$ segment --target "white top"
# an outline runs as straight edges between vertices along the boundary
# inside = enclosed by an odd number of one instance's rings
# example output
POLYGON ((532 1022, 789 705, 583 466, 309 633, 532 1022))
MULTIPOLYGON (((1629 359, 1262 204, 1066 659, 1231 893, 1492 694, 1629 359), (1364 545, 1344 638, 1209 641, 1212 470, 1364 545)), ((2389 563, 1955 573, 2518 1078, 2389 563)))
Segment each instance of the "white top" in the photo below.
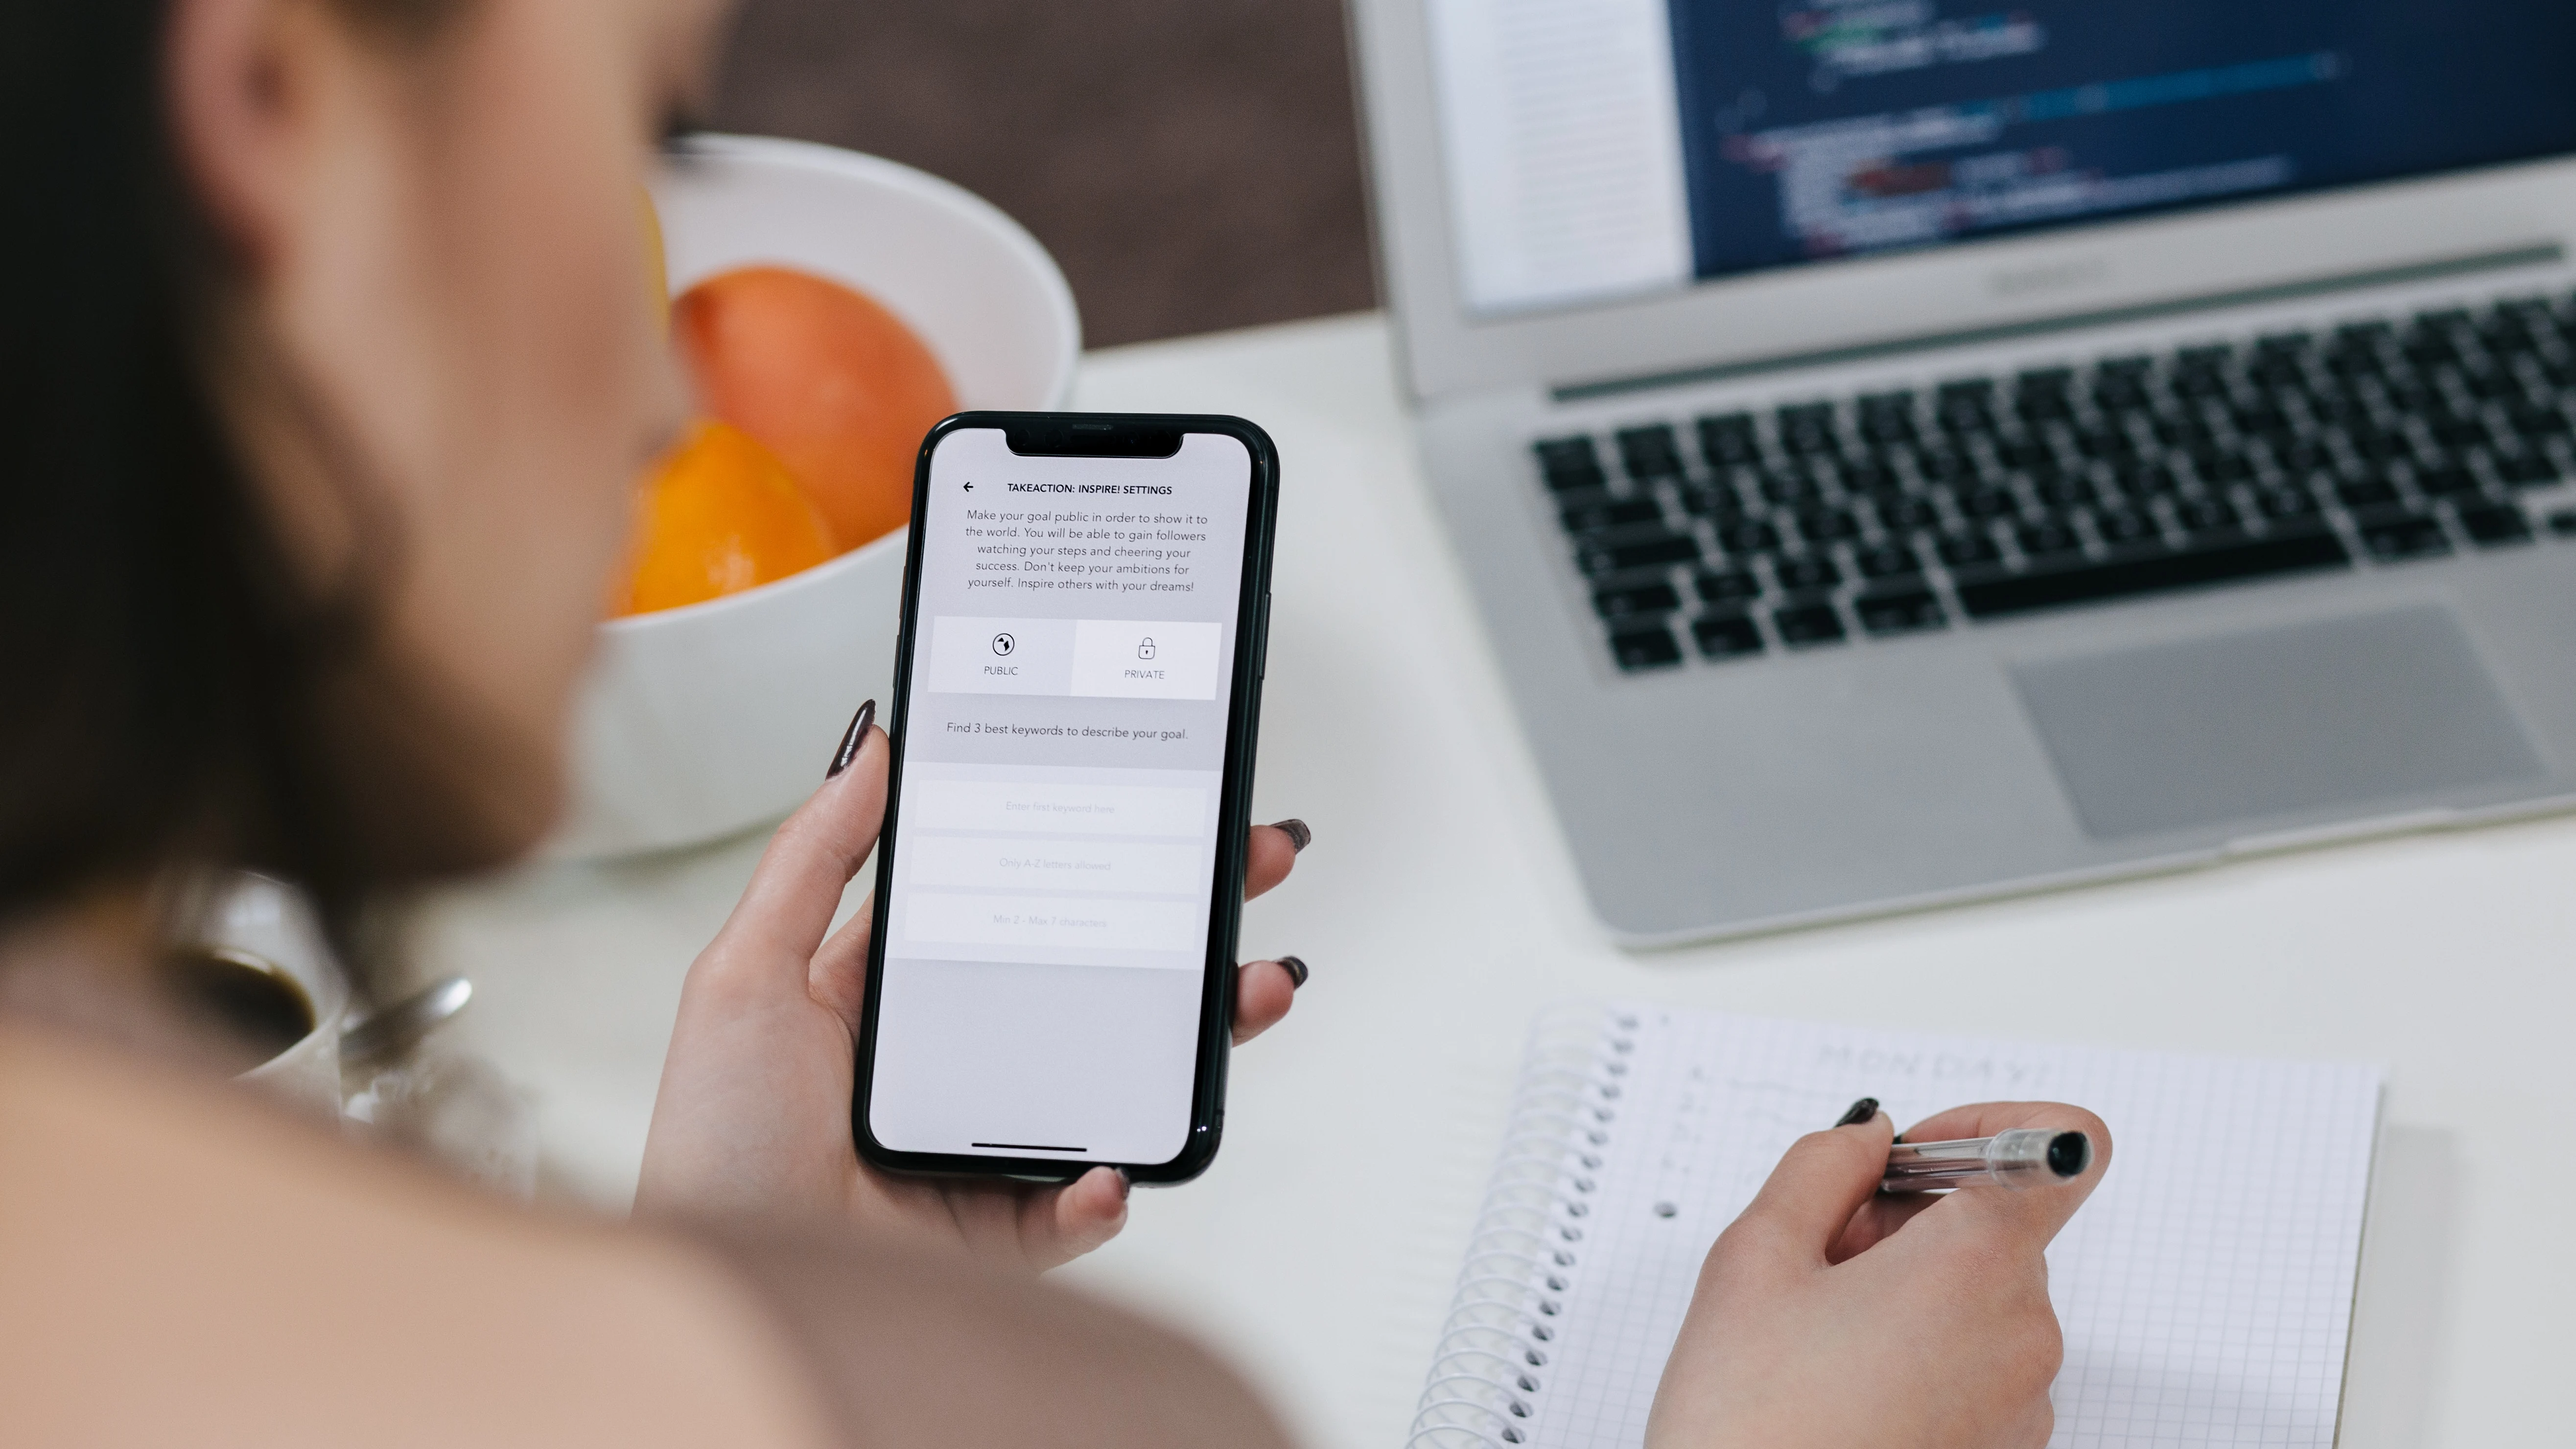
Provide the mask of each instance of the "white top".
MULTIPOLYGON (((1256 819, 1300 815, 1316 834, 1291 883, 1246 910, 1246 954, 1299 953, 1314 971, 1289 1022, 1235 1057, 1223 1155, 1199 1183, 1137 1195, 1125 1237, 1067 1275, 1194 1325, 1233 1357, 1318 1449, 1400 1444, 1455 1281, 1533 1011, 1572 997, 1629 996, 1770 1015, 2037 1040, 2384 1064, 2388 1069, 2382 1168, 2366 1235, 2342 1445, 2541 1443, 2558 1432, 2576 1241, 2552 1225, 2576 1191, 2576 1160, 2556 1145, 2576 1128, 2576 822, 2566 819, 2333 848, 2130 883, 1649 956, 1619 952, 1594 927, 1419 473, 1399 406, 1383 320, 1364 316, 1115 350, 1087 359, 1077 407, 1241 413, 1270 430, 1283 452, 1283 501, 1256 819)), ((609 1202, 630 1191, 682 973, 732 905, 760 846, 754 838, 693 855, 612 868, 557 866, 439 903, 422 925, 420 967, 473 975, 478 999, 455 1029, 540 1095, 547 1182, 609 1202)), ((814 741, 817 782, 835 740, 814 741)))

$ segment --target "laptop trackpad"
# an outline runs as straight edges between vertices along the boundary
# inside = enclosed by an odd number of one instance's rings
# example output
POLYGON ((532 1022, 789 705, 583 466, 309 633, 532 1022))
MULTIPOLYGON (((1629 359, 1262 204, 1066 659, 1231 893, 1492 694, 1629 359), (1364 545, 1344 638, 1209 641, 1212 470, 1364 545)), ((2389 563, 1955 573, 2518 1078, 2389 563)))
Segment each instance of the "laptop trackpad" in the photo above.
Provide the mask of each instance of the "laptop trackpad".
POLYGON ((2018 666, 2012 675, 2089 836, 2105 838, 2292 815, 2539 775, 2543 764, 2451 611, 2430 605, 2018 666))

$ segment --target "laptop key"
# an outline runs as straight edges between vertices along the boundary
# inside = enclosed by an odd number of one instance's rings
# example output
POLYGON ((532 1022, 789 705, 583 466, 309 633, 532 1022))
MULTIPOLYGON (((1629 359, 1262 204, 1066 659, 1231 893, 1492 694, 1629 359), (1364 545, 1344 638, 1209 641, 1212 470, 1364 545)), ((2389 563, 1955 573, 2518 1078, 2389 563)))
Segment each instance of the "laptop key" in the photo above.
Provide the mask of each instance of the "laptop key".
POLYGON ((1670 534, 1617 543, 1588 543, 1578 554, 1585 574, 1596 576, 1608 573, 1697 562, 1701 556, 1697 541, 1685 535, 1670 534))
POLYGON ((2175 518, 2187 532, 2200 533, 2236 528, 2241 521, 2238 511, 2225 498, 2209 495, 2202 495, 2180 500, 2175 507, 2175 518))
POLYGON ((2019 509, 2019 500, 2011 490, 2000 487, 1984 486, 1964 491, 1958 497, 1959 510, 1970 519, 1989 521, 2014 515, 2019 509))
POLYGON ((1898 495, 1879 499, 1876 508, 1881 524, 1890 532, 1915 532, 1935 526, 1939 519, 1938 510, 1929 499, 1916 495, 1898 495))
POLYGON ((2074 529, 2062 522, 2052 520, 2021 525, 2015 532, 2016 539, 2025 555, 2036 558, 2081 551, 2081 541, 2074 529))
POLYGON ((1590 436, 1578 435, 1537 441, 1532 446, 1543 470, 1552 472, 1562 468, 1599 467, 1599 461, 1594 441, 1590 436))
POLYGON ((2539 486, 2555 482, 2559 479, 2561 470, 2547 455, 2534 452, 2509 455, 2497 459, 2495 467, 2499 475, 2507 484, 2517 488, 2539 486))
POLYGON ((1993 431, 1994 425, 1992 403, 1993 385, 1990 380, 1974 379, 1943 384, 1936 393, 1935 411, 1939 425, 1945 432, 1962 435, 1993 431))
POLYGON ((1538 441, 1532 447, 1549 490, 1558 493, 1579 492, 1607 487, 1607 476, 1600 463, 1593 440, 1586 435, 1538 441))
POLYGON ((1748 518, 1720 524, 1716 531, 1720 545, 1728 554, 1741 556, 1771 549, 1779 544, 1778 530, 1770 523, 1761 519, 1748 518))
POLYGON ((1694 576, 1694 589, 1703 601, 1712 605, 1736 604, 1759 597, 1762 591, 1761 583, 1750 570, 1739 568, 1704 570, 1694 576))
POLYGON ((1918 435, 1915 419, 1915 396, 1911 391, 1866 395, 1857 401, 1859 433, 1868 443, 1883 446, 1911 443, 1918 435))
POLYGON ((2373 477, 2339 483, 2335 489, 2338 499, 2348 508, 2357 510, 2395 505, 2400 499, 2395 485, 2383 478, 2373 477))
POLYGON ((2514 431, 2526 439, 2543 439, 2569 434, 2570 426, 2566 415, 2560 408, 2553 406, 2535 406, 2509 410, 2509 422, 2514 431))
POLYGON ((1912 589, 1867 593, 1854 600, 1854 610, 1864 630, 1875 637, 1943 627, 1947 622, 1945 612, 1929 590, 1912 589))
POLYGON ((2090 504, 2097 498, 2097 491, 2089 480, 2080 476, 2067 475, 2054 477, 2038 485, 2037 492, 2044 503, 2054 508, 2070 509, 2090 504))
POLYGON ((1784 450, 1794 456, 1809 456, 1839 452, 1840 442, 1834 406, 1830 401, 1781 407, 1776 413, 1776 423, 1784 450))
POLYGON ((1873 460, 1845 461, 1841 469, 1843 486, 1847 491, 1874 494, 1900 491, 1902 484, 1893 467, 1883 461, 1873 460))
POLYGON ((1802 536, 1811 543, 1831 543, 1854 537, 1859 533, 1858 523, 1850 512, 1835 508, 1807 508, 1797 514, 1798 527, 1802 536))
POLYGON ((1722 480, 1712 480, 1704 483, 1686 483, 1678 490, 1683 509, 1697 516, 1729 520, 1741 518, 1747 511, 1742 497, 1732 485, 1722 480))
POLYGON ((2257 496, 2257 506, 2265 518, 2274 521, 2311 516, 2319 511, 2317 500, 2308 489, 2292 484, 2262 489, 2257 496))
POLYGON ((1823 488, 1814 476, 1798 467, 1765 470, 1761 475, 1760 490, 1764 498, 1774 504, 1786 506, 1818 502, 1823 496, 1823 488))
POLYGON ((1669 629, 1659 624, 1651 629, 1630 629, 1613 634, 1611 638, 1612 653, 1620 668, 1631 672, 1678 665, 1682 660, 1682 652, 1669 629))
POLYGON ((1652 617, 1675 612, 1681 607, 1681 600, 1677 591, 1668 583, 1657 582, 1595 591, 1593 598, 1596 610, 1603 618, 1614 622, 1638 616, 1652 617))
POLYGON ((2449 418, 2432 423, 2429 430, 2437 443, 2443 448, 2455 453, 2488 446, 2493 440, 2485 421, 2475 418, 2449 418))
POLYGON ((2421 516, 2407 516, 2366 524, 2360 531, 2365 546, 2378 561, 2391 562, 2437 556, 2451 551, 2448 539, 2437 520, 2421 516))
POLYGON ((2464 374, 2464 385, 2471 395, 2483 401, 2513 404, 2525 402, 2526 392, 2521 376, 2509 367, 2492 365, 2471 370, 2464 374))
POLYGON ((1848 635, 1841 616, 1830 603, 1818 603, 1777 610, 1773 616, 1773 623, 1783 642, 1792 647, 1806 647, 1843 641, 1848 635))
POLYGON ((1564 508, 1561 513, 1562 522, 1569 531, 1580 533, 1609 528, 1658 523, 1664 519, 1658 503, 1651 499, 1593 501, 1564 508))
POLYGON ((1915 457, 1916 470, 1926 482, 1956 486, 1971 483, 1980 477, 1980 467, 1973 454, 1953 447, 1935 446, 1919 450, 1915 457))
POLYGON ((1760 462, 1761 454, 1755 422, 1748 412, 1704 417, 1697 422, 1697 431, 1703 454, 1712 466, 1747 466, 1760 462))
POLYGON ((2527 520, 2519 508, 2507 506, 2464 507, 2457 515, 2463 529, 2474 543, 2483 548, 2490 548, 2530 542, 2533 536, 2527 520))
POLYGON ((2001 558, 2000 550, 1993 540, 1981 532, 1961 532, 1944 536, 1937 545, 1937 553, 1945 565, 1956 568, 1995 563, 2001 558))
POLYGON ((1704 616, 1691 624, 1692 634, 1703 655, 1712 660, 1735 658, 1762 652, 1766 646, 1754 620, 1742 614, 1704 616))
POLYGON ((2103 510, 2094 515, 2095 530, 2106 546, 2119 549, 2159 541, 2162 531, 2150 515, 2136 509, 2116 508, 2103 510))
POLYGON ((1623 465, 1630 476, 1647 479, 1678 475, 1683 471, 1677 435, 1669 425, 1655 424, 1622 430, 1615 436, 1623 465))
POLYGON ((2350 566, 2350 555, 2334 534, 2313 530, 2198 549, 2158 550, 2144 556, 2092 566, 2039 571, 1963 582, 1957 587, 1961 606, 1972 619, 1995 618, 2045 609, 2267 577, 2350 566))
POLYGON ((1879 580, 1917 575, 1921 570, 1921 561, 1912 547, 1903 542, 1893 540, 1854 548, 1854 565, 1864 579, 1879 580))
POLYGON ((1793 594, 1819 592, 1833 588, 1841 582, 1841 572, 1830 558, 1822 555, 1807 554, 1778 557, 1774 562, 1774 572, 1782 592, 1793 594))
POLYGON ((2143 500, 2174 492, 2179 487, 2172 470, 2161 462, 2146 461, 2122 466, 2117 470, 2116 483, 2121 492, 2132 498, 2143 500))
POLYGON ((2093 391, 2093 400, 2098 411, 2112 416, 2145 410, 2152 405, 2152 397, 2146 386, 2144 360, 2139 358, 2140 366, 2135 370, 2115 369, 2115 364, 2106 362, 2098 371, 2093 391))
POLYGON ((2240 453, 2222 453, 2194 459, 2194 469, 2206 483, 2218 487, 2249 481, 2255 476, 2255 469, 2250 459, 2240 453))
POLYGON ((2459 495, 2476 493, 2482 489, 2482 483, 2468 467, 2454 465, 2421 470, 2416 475, 2415 481, 2418 489, 2429 497, 2455 497, 2459 495))

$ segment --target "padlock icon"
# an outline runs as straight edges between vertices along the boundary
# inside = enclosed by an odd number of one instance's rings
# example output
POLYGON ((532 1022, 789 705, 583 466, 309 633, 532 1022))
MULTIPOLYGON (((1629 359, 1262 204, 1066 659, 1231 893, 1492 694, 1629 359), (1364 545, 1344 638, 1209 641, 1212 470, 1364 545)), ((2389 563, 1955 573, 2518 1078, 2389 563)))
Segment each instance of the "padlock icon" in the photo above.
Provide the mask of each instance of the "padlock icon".
POLYGON ((1153 660, 1156 656, 1156 646, 1151 636, 1146 636, 1141 641, 1137 651, 1137 657, 1141 660, 1153 660))

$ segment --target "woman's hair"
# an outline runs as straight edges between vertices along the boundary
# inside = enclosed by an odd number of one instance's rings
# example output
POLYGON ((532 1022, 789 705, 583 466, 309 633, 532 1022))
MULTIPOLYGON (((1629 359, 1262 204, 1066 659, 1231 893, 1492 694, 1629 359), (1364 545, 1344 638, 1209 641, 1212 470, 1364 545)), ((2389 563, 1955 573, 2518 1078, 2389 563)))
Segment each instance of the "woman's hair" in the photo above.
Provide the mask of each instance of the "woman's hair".
MULTIPOLYGON (((0 299, 0 689, 0 920, 13 919, 95 888, 160 882, 207 867, 255 866, 303 884, 343 949, 377 876, 329 724, 328 685, 368 642, 368 601, 301 582, 208 383, 214 365, 250 355, 216 324, 236 275, 229 254, 182 179, 165 95, 168 0, 30 0, 16 5, 0 60, 0 133, 17 137, 0 222, 11 266, 0 299)), ((454 0, 340 0, 337 7, 397 44, 421 38, 457 6, 454 0)))

